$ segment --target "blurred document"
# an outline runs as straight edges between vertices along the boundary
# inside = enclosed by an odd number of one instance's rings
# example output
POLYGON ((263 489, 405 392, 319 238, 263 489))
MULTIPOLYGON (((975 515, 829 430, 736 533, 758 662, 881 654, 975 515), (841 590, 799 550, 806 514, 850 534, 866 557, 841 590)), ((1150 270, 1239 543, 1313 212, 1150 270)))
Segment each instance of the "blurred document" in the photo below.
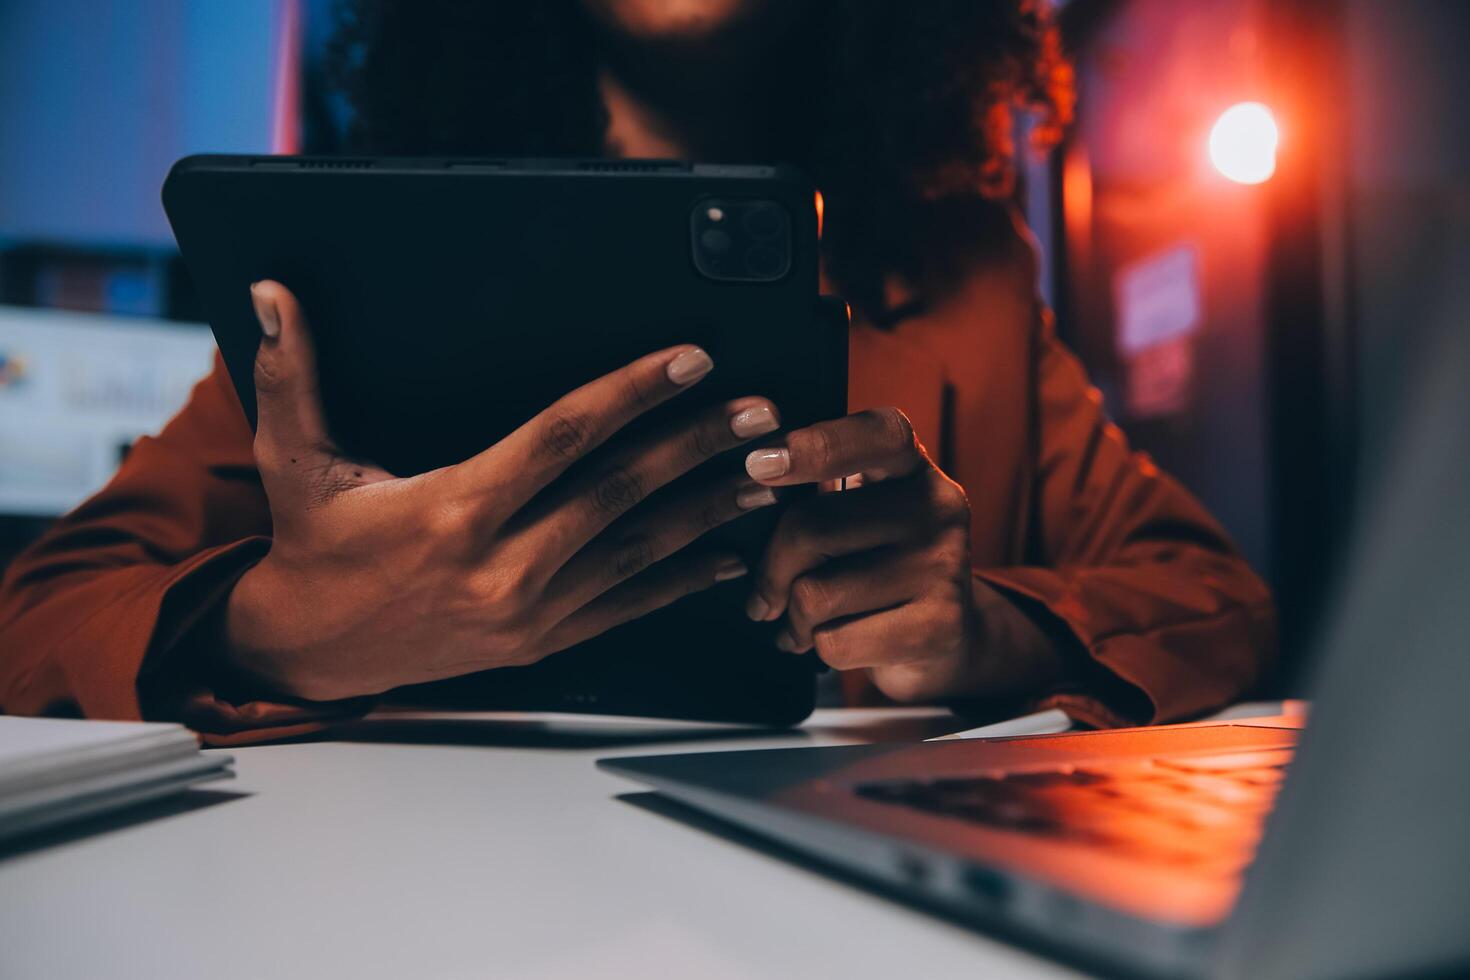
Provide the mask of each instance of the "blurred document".
POLYGON ((205 781, 232 776, 230 756, 201 753, 195 736, 179 724, 73 720, 0 716, 0 840, 173 793, 205 781))

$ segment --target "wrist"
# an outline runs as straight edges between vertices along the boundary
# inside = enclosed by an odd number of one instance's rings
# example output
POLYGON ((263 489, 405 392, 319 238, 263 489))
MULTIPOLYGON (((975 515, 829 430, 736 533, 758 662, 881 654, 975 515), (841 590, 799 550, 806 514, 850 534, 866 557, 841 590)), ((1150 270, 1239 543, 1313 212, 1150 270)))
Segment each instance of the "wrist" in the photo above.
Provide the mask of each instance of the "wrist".
POLYGON ((247 685, 306 700, 335 700, 348 695, 334 691, 305 667, 317 659, 310 656, 305 643, 292 626, 296 619, 293 598, 295 591, 280 573, 276 562, 268 555, 236 581, 225 603, 223 619, 223 654, 227 667, 247 685))
MULTIPOLYGON (((1015 598, 976 578, 972 588, 976 621, 962 696, 993 698, 1015 698, 1035 695, 1055 688, 1063 683, 1070 673, 1068 651, 1070 637, 1060 636, 1057 629, 1048 629, 1023 605, 1026 601, 1015 598)), ((1042 608, 1039 616, 1051 616, 1042 608)))

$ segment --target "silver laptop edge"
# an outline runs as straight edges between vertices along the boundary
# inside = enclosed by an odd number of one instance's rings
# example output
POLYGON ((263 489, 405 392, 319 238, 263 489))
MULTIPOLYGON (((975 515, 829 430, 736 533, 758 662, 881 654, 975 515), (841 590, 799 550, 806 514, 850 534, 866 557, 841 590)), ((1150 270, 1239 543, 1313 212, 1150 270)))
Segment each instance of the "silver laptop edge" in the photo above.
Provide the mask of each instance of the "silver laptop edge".
POLYGON ((1319 641, 1313 715, 1222 944, 1217 974, 1231 978, 1332 978, 1433 972, 1470 962, 1470 772, 1463 755, 1470 742, 1470 425, 1470 331, 1461 326, 1440 331, 1409 392, 1397 458, 1380 462, 1378 487, 1361 500, 1343 585, 1319 641))

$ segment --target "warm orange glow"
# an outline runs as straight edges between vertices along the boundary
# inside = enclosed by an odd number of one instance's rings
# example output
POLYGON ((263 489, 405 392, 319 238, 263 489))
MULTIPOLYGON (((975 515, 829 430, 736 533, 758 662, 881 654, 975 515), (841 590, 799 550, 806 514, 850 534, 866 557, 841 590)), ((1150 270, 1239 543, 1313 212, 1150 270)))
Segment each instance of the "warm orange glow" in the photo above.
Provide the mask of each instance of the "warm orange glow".
POLYGON ((817 234, 820 241, 822 235, 824 207, 824 200, 820 190, 815 191, 814 202, 817 221, 817 234))
POLYGON ((1242 102, 1232 106, 1221 115, 1211 130, 1208 143, 1211 162, 1224 177, 1241 184, 1259 184, 1270 178, 1275 172, 1279 133, 1276 123, 1268 107, 1258 102, 1242 102))

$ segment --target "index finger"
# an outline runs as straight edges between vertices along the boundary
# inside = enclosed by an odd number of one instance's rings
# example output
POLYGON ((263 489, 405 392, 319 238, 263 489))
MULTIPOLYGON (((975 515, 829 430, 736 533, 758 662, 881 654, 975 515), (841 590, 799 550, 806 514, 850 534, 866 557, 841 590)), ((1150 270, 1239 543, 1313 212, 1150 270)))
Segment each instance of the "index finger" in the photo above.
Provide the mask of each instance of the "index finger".
POLYGON ((713 368, 713 361, 703 349, 690 345, 682 345, 650 354, 572 391, 492 446, 454 468, 468 490, 499 502, 512 514, 581 458, 591 452, 631 421, 698 382, 713 368))
POLYGON ((895 407, 864 411, 790 432, 781 443, 750 452, 746 460, 746 470, 752 478, 767 486, 783 486, 839 480, 860 473, 874 481, 906 475, 917 469, 927 459, 907 417, 895 407))

